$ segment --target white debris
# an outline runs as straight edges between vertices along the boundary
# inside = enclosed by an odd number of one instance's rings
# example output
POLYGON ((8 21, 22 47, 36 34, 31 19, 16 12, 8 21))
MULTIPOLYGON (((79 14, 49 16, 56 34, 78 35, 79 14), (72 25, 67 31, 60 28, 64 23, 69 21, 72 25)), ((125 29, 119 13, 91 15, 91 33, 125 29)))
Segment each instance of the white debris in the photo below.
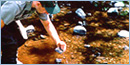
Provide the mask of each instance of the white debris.
POLYGON ((77 25, 79 26, 75 26, 73 30, 74 32, 74 33, 82 35, 85 35, 87 31, 85 28, 86 27, 81 26, 77 25))
POLYGON ((126 30, 122 30, 118 32, 118 36, 121 37, 129 37, 129 31, 126 30))

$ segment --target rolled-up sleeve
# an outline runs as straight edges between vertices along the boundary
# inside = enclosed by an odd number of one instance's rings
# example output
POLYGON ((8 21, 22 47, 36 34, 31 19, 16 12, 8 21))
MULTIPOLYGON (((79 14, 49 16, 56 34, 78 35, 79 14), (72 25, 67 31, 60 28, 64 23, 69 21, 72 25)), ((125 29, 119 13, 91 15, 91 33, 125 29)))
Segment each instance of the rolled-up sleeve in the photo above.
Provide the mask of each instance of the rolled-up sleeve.
POLYGON ((1 7, 1 18, 4 22, 6 25, 7 25, 12 22, 15 18, 15 17, 20 11, 19 10, 19 6, 12 1, 8 1, 10 2, 5 2, 1 7))

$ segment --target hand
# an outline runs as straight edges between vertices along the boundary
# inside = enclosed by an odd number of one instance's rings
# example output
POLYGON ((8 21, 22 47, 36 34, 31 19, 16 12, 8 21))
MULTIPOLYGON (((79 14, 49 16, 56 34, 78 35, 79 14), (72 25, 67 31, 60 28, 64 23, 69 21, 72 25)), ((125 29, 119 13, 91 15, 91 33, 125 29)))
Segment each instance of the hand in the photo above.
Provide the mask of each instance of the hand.
POLYGON ((57 46, 63 50, 64 53, 66 50, 66 43, 62 41, 61 40, 58 44, 57 42, 57 46))

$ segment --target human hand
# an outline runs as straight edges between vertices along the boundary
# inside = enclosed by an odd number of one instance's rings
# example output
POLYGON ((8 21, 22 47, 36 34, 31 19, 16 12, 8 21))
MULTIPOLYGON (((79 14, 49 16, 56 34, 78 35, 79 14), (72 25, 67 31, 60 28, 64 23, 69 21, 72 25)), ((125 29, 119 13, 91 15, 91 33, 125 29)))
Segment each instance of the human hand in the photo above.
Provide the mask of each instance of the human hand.
POLYGON ((57 47, 61 48, 63 51, 64 53, 66 50, 66 43, 62 41, 61 40, 58 44, 57 42, 57 47))

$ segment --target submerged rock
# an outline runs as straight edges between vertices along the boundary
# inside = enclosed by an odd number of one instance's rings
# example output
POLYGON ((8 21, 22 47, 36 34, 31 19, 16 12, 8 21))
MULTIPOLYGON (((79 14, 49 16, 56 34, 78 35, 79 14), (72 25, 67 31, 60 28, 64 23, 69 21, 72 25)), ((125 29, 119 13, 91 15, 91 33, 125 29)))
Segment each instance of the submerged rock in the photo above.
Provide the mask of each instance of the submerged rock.
POLYGON ((78 8, 75 12, 77 15, 83 19, 85 19, 86 15, 84 11, 80 8, 78 8))
POLYGON ((74 32, 75 33, 81 35, 85 35, 87 31, 85 28, 86 27, 81 26, 77 25, 79 26, 75 26, 73 30, 74 32))
POLYGON ((126 44, 123 48, 124 50, 128 50, 129 48, 126 44))
POLYGON ((110 8, 107 12, 108 16, 117 16, 119 13, 118 8, 115 8, 114 7, 110 8))
POLYGON ((118 2, 113 5, 116 7, 124 7, 126 5, 122 2, 118 2))
POLYGON ((59 63, 63 60, 61 59, 56 58, 56 62, 59 63))
POLYGON ((119 37, 129 37, 129 31, 125 30, 122 30, 117 33, 119 37))
POLYGON ((92 46, 85 44, 84 47, 88 48, 92 46))

